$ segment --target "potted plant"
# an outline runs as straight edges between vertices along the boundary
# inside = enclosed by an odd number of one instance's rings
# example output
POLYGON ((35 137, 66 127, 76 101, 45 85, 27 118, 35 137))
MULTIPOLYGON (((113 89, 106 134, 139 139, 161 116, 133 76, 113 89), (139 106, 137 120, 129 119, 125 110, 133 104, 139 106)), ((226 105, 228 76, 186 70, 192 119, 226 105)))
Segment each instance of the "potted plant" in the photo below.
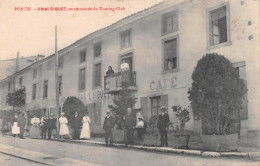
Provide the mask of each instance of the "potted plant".
MULTIPOLYGON (((185 125, 189 120, 190 122, 190 113, 188 108, 184 108, 179 105, 174 105, 176 106, 172 106, 172 110, 175 114, 175 115, 178 120, 177 122, 171 122, 171 124, 170 124, 172 127, 174 132, 172 136, 174 137, 172 140, 172 146, 173 146, 177 148, 188 148, 189 138, 190 140, 190 135, 184 133, 185 125)), ((171 133, 169 131, 169 137, 171 133)), ((171 142, 170 140, 169 142, 171 142)))
POLYGON ((192 75, 192 79, 193 81, 192 86, 189 91, 189 100, 190 100, 194 116, 201 121, 202 131, 202 136, 203 146, 204 150, 225 151, 230 151, 236 149, 236 142, 238 139, 238 133, 232 134, 230 129, 233 119, 239 119, 240 115, 240 112, 243 108, 243 100, 247 90, 243 80, 239 79, 239 75, 236 69, 233 67, 231 62, 223 56, 215 53, 211 54, 208 54, 200 59, 192 75))
POLYGON ((158 117, 157 115, 153 115, 149 120, 147 127, 149 127, 146 130, 145 134, 143 136, 143 143, 144 145, 157 146, 159 144, 158 137, 159 139, 159 134, 157 128, 157 123, 158 117))

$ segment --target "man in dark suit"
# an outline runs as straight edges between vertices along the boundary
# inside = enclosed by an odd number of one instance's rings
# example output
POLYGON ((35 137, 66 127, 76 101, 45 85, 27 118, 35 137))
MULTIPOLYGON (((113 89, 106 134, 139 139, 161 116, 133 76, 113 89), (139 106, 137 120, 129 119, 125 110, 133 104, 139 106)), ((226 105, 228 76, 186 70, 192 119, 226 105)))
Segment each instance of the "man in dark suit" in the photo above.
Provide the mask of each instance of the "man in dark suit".
POLYGON ((168 146, 167 129, 168 131, 169 123, 169 116, 166 112, 166 107, 164 106, 163 105, 160 109, 162 113, 160 114, 159 114, 158 118, 157 127, 158 129, 160 134, 161 146, 168 146))
POLYGON ((125 117, 125 124, 126 134, 127 140, 126 145, 130 144, 134 144, 134 129, 136 125, 136 117, 134 113, 132 112, 132 108, 127 108, 127 115, 125 117))
POLYGON ((47 124, 48 136, 49 141, 51 138, 53 129, 55 129, 57 132, 56 123, 56 119, 54 115, 55 114, 50 114, 50 118, 47 120, 47 124))
POLYGON ((24 130, 26 122, 26 117, 25 119, 24 114, 22 111, 19 115, 19 117, 17 119, 18 123, 18 127, 20 127, 20 139, 24 139, 24 130))
POLYGON ((103 128, 105 131, 105 140, 106 146, 108 146, 108 142, 110 138, 110 145, 114 144, 113 143, 113 134, 112 136, 113 129, 115 125, 115 119, 112 114, 110 110, 107 110, 107 116, 106 116, 104 121, 103 128))
POLYGON ((82 117, 79 116, 77 112, 75 112, 74 123, 74 127, 73 125, 75 132, 74 139, 78 140, 79 138, 80 140, 80 129, 82 122, 82 117))

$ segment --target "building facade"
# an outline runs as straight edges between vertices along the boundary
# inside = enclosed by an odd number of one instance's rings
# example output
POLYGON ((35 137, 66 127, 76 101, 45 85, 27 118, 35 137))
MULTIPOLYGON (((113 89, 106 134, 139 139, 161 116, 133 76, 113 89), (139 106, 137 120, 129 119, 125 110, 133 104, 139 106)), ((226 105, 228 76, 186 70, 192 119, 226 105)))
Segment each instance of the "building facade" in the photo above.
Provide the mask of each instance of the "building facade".
MULTIPOLYGON (((59 83, 60 103, 61 107, 68 96, 78 97, 88 108, 92 122, 92 132, 103 132, 102 127, 105 111, 109 105, 113 105, 113 98, 115 93, 120 90, 122 78, 130 82, 130 86, 138 100, 135 108, 142 108, 142 113, 147 121, 152 116, 158 114, 160 106, 165 105, 172 121, 177 120, 170 107, 178 104, 185 107, 189 106, 188 91, 192 84, 191 75, 199 59, 207 53, 217 53, 223 55, 231 61, 239 73, 239 77, 247 83, 248 90, 241 119, 241 139, 246 141, 259 138, 260 116, 259 101, 259 32, 259 1, 253 0, 244 1, 230 0, 207 1, 195 0, 185 0, 179 3, 172 1, 166 1, 125 18, 103 29, 97 31, 79 40, 67 47, 59 51, 59 83), (124 78, 117 76, 110 78, 105 77, 108 66, 112 66, 116 73, 120 70, 120 65, 123 61, 128 62, 130 73, 124 78), (252 10, 258 11, 258 12, 247 12, 252 10)), ((24 86, 26 90, 26 105, 24 111, 40 108, 47 114, 51 112, 58 113, 55 109, 55 56, 51 55, 4 79, 0 82, 1 94, 1 110, 11 109, 6 102, 6 96, 12 89, 24 86)), ((192 118, 186 126, 186 130, 200 132, 200 123, 192 118)))

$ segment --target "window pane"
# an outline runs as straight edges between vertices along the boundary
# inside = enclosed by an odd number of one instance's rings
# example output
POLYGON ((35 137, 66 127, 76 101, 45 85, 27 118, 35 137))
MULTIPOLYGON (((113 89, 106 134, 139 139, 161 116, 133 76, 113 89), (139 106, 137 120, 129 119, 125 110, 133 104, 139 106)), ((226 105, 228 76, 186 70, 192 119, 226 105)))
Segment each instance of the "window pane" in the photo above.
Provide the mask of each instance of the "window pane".
POLYGON ((98 44, 94 45, 94 57, 99 57, 101 54, 101 48, 102 50, 101 44, 98 44))
POLYGON ((121 49, 130 47, 132 45, 131 36, 131 29, 126 31, 125 31, 120 34, 121 40, 121 49))
POLYGON ((58 87, 59 94, 62 94, 62 76, 59 76, 59 79, 58 82, 59 80, 58 84, 59 82, 58 87))
POLYGON ((94 103, 94 120, 96 124, 101 124, 101 103, 94 103))
POLYGON ((80 63, 87 61, 86 60, 86 50, 84 50, 80 52, 80 63))
POLYGON ((101 86, 101 63, 97 64, 95 64, 94 69, 94 87, 101 86))
POLYGON ((79 90, 84 90, 85 88, 85 71, 86 73, 85 68, 81 69, 80 68, 79 75, 79 90))
POLYGON ((44 91, 43 96, 44 98, 48 97, 48 81, 44 81, 44 91))
POLYGON ((175 38, 176 39, 169 40, 164 42, 164 52, 165 50, 164 54, 165 58, 164 56, 165 61, 164 68, 166 70, 176 69, 177 67, 177 39, 175 38))

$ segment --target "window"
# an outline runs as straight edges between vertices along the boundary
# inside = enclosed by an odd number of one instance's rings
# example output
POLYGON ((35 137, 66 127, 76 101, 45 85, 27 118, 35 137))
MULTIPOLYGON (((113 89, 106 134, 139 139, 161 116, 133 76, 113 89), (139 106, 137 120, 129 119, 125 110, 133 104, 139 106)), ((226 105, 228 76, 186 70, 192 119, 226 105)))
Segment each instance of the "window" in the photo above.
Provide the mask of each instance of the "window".
POLYGON ((227 42, 227 23, 226 10, 226 6, 223 6, 223 7, 216 9, 210 12, 210 37, 211 39, 210 44, 212 45, 216 45, 222 43, 227 42))
POLYGON ((178 31, 178 16, 176 12, 169 12, 171 13, 167 13, 162 16, 162 35, 164 35, 174 32, 178 31))
POLYGON ((95 124, 101 125, 101 102, 97 102, 99 103, 93 103, 94 107, 94 120, 95 124))
POLYGON ((33 72, 33 78, 34 80, 37 76, 37 69, 34 69, 33 72))
POLYGON ((8 91, 10 91, 11 87, 11 82, 9 80, 8 85, 8 91))
POLYGON ((48 96, 48 80, 44 81, 44 83, 43 87, 44 85, 43 89, 44 87, 43 92, 43 98, 47 98, 48 96))
POLYGON ((93 81, 94 79, 94 87, 102 86, 101 85, 101 63, 97 63, 99 64, 95 64, 94 67, 94 74, 93 79, 94 77, 93 81))
POLYGON ((23 77, 20 77, 19 80, 19 87, 22 87, 23 85, 23 77))
POLYGON ((59 56, 58 61, 58 69, 62 69, 63 67, 64 61, 64 57, 63 56, 59 56))
POLYGON ((164 71, 173 70, 173 69, 177 69, 178 61, 178 38, 174 38, 169 40, 164 41, 164 71))
POLYGON ((132 57, 132 53, 129 53, 131 54, 126 55, 121 58, 121 62, 120 65, 124 60, 127 64, 128 62, 129 67, 129 70, 132 71, 133 67, 132 61, 133 63, 132 59, 133 59, 132 57))
POLYGON ((51 70, 52 65, 51 67, 52 64, 52 61, 50 59, 47 63, 47 70, 51 70))
POLYGON ((100 57, 101 55, 102 48, 101 41, 100 43, 96 43, 94 46, 94 58, 100 57))
POLYGON ((35 100, 36 98, 36 84, 33 84, 32 96, 32 100, 35 100))
POLYGON ((120 33, 121 43, 121 49, 128 48, 132 46, 132 30, 130 29, 126 31, 120 33))
POLYGON ((59 76, 58 79, 58 90, 60 96, 62 93, 62 76, 59 76))
POLYGON ((85 88, 85 80, 86 82, 85 77, 86 72, 85 68, 83 68, 79 70, 79 90, 84 90, 85 88))
POLYGON ((155 97, 152 97, 151 100, 151 116, 158 115, 159 115, 160 111, 161 103, 161 97, 159 96, 155 97))
POLYGON ((80 50, 80 63, 87 61, 86 60, 86 50, 82 50, 81 52, 80 50))

